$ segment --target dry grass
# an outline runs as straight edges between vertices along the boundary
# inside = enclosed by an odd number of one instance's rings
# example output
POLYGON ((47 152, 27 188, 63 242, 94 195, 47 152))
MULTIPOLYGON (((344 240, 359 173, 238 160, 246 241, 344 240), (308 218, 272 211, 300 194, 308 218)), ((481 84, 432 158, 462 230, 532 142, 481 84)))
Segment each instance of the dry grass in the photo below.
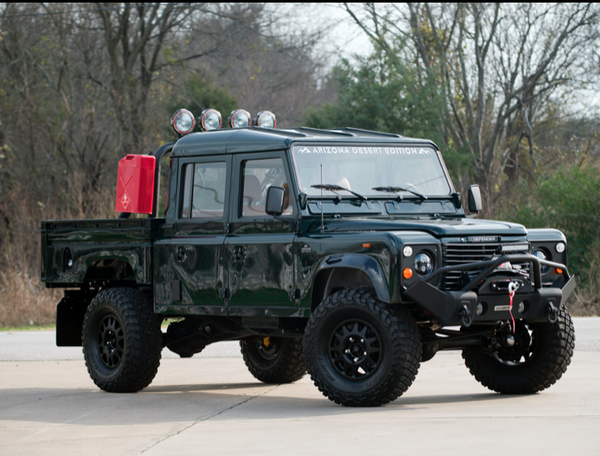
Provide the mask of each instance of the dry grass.
POLYGON ((600 267, 593 263, 586 272, 584 277, 577 277, 578 283, 576 290, 567 302, 567 306, 572 316, 600 316, 600 267))
POLYGON ((15 327, 41 325, 51 325, 55 323, 57 305, 63 295, 63 289, 46 289, 40 279, 41 251, 40 221, 47 219, 110 218, 115 217, 113 188, 97 192, 90 192, 86 195, 82 190, 84 187, 82 178, 75 176, 69 183, 66 188, 49 207, 37 201, 28 193, 27 188, 19 188, 4 197, 0 204, 0 272, 0 327, 15 327))
POLYGON ((13 268, 5 272, 0 272, 0 326, 7 327, 51 325, 55 323, 56 313, 56 307, 62 296, 62 290, 46 289, 39 279, 39 275, 33 275, 30 271, 13 268))

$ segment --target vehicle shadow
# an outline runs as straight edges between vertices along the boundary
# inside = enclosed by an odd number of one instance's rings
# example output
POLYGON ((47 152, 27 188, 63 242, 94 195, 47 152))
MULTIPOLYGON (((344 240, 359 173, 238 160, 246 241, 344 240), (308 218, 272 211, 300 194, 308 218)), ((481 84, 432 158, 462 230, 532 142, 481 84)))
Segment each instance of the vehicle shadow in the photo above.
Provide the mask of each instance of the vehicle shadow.
MULTIPOLYGON (((402 397, 382 407, 362 408, 343 407, 332 402, 320 394, 312 384, 305 382, 288 385, 268 385, 256 382, 222 384, 208 383, 204 384, 164 385, 151 386, 142 392, 130 394, 114 394, 91 388, 27 388, 2 390, 3 405, 0 409, 0 420, 6 422, 14 421, 94 426, 104 426, 109 419, 112 424, 144 424, 206 421, 211 419, 260 420, 312 419, 346 415, 367 416, 378 415, 383 417, 389 414, 401 416, 424 409, 435 409, 435 405, 453 404, 494 403, 515 398, 494 393, 468 394, 428 395, 402 397)), ((485 406, 488 413, 491 407, 485 406)))

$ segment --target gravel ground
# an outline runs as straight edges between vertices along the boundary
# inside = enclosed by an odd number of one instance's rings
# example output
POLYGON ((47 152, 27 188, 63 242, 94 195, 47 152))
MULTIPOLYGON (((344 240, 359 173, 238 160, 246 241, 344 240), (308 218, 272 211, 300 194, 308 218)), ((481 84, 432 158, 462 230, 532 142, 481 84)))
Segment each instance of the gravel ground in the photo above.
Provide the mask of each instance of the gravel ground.
MULTIPOLYGON (((0 361, 30 361, 83 360, 83 355, 80 347, 55 347, 55 331, 9 331, 0 333, 0 361)), ((574 318, 577 351, 600 351, 600 318, 591 317, 589 318, 574 318)), ((230 358, 241 357, 239 343, 227 341, 214 344, 209 346, 201 353, 194 357, 207 358, 230 358)), ((180 357, 167 349, 162 352, 163 359, 176 359, 180 357)))

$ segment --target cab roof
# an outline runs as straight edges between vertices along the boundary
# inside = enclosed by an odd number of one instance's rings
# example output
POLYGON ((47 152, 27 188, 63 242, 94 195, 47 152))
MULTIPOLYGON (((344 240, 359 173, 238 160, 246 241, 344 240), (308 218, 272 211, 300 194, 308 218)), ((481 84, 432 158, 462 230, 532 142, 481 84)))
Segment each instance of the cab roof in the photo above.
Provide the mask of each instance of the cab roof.
POLYGON ((173 147, 172 156, 191 156, 270 151, 288 149, 294 143, 315 143, 324 144, 328 143, 343 144, 410 144, 428 145, 437 149, 437 147, 431 140, 408 138, 396 134, 357 129, 348 127, 328 130, 304 127, 284 129, 266 129, 254 127, 235 129, 228 129, 189 134, 179 139, 173 147))

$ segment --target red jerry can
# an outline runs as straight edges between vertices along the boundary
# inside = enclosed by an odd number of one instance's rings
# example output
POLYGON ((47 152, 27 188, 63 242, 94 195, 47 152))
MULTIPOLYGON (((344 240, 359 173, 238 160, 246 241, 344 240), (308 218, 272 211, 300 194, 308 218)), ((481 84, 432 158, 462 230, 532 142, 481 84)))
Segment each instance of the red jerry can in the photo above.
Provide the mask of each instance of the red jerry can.
POLYGON ((155 167, 156 161, 154 156, 142 155, 128 155, 119 161, 118 170, 118 178, 115 210, 118 212, 151 214, 153 209, 154 189, 155 167))

